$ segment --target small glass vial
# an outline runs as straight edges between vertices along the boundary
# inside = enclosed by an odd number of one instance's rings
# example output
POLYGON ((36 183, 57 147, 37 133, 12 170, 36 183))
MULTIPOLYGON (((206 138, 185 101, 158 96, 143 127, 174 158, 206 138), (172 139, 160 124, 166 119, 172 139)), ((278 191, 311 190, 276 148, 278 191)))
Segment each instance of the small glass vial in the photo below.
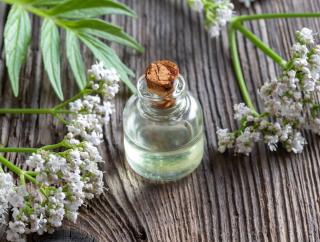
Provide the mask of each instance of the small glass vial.
POLYGON ((146 74, 139 78, 137 85, 138 92, 130 98, 126 104, 123 114, 124 138, 124 144, 126 160, 132 169, 138 174, 143 177, 151 180, 163 182, 168 181, 174 181, 186 176, 196 169, 201 162, 203 155, 204 144, 203 123, 203 115, 201 107, 198 101, 188 92, 185 80, 179 73, 178 68, 173 62, 167 61, 159 61, 151 63, 147 69, 146 74))

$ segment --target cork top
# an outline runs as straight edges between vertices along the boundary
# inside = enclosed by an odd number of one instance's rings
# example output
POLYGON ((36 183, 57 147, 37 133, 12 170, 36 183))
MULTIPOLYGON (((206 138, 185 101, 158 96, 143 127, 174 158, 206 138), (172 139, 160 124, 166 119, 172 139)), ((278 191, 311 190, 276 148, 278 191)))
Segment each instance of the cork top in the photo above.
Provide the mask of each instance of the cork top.
POLYGON ((154 93, 162 97, 166 97, 170 95, 174 90, 174 81, 176 80, 179 75, 179 69, 176 63, 173 62, 168 60, 160 60, 150 63, 146 69, 145 73, 145 77, 147 84, 147 85, 149 92, 154 93))

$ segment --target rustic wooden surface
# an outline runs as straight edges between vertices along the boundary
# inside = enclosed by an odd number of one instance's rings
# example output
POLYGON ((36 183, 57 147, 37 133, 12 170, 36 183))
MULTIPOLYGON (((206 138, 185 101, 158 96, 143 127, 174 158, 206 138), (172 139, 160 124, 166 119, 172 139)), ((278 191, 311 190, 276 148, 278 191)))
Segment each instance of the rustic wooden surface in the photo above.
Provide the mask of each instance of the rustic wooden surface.
MULTIPOLYGON (((320 154, 319 137, 304 132, 309 144, 301 155, 292 155, 282 151, 275 153, 269 152, 264 145, 257 145, 250 157, 236 157, 231 154, 217 154, 217 140, 215 134, 217 126, 235 128, 237 125, 232 116, 232 106, 241 100, 232 69, 228 50, 226 33, 216 40, 211 40, 203 28, 199 15, 190 11, 186 6, 185 0, 125 0, 139 15, 138 20, 113 16, 113 20, 121 25, 145 46, 146 52, 142 55, 134 55, 129 51, 119 48, 119 53, 123 60, 139 75, 150 61, 162 58, 174 59, 179 65, 188 82, 191 91, 199 98, 204 110, 206 135, 205 154, 202 164, 192 175, 178 182, 164 185, 151 184, 141 180, 128 169, 123 153, 122 110, 130 94, 124 87, 116 99, 116 112, 109 126, 105 128, 105 142, 100 148, 107 162, 102 168, 105 172, 105 183, 108 189, 99 199, 95 199, 82 209, 77 224, 65 223, 64 228, 53 235, 41 237, 31 236, 29 241, 54 241, 58 237, 62 241, 218 241, 320 241, 320 154)), ((58 102, 44 72, 38 42, 39 20, 33 17, 33 40, 27 63, 22 72, 20 98, 13 98, 9 86, 8 76, 4 65, 3 40, 1 35, 0 42, 1 53, 0 66, 0 107, 51 107, 58 102)), ((63 126, 50 116, 0 116, 0 143, 9 146, 37 147, 60 141, 66 131, 63 126)), ((318 31, 320 27, 320 19, 302 19, 286 20, 282 19, 248 23, 249 27, 277 51, 287 57, 292 43, 295 30, 306 26, 318 31)), ((278 70, 271 60, 258 51, 247 41, 240 37, 239 45, 244 73, 256 104, 259 105, 255 90, 264 82, 275 76, 278 70)), ((257 0, 250 10, 237 6, 237 12, 244 13, 320 11, 320 2, 315 0, 257 0)), ((77 91, 63 56, 62 77, 66 97, 70 96, 77 91)), ((0 5, 0 33, 4 32, 3 27, 8 10, 4 5, 0 5)), ((7 154, 8 158, 18 164, 24 165, 25 155, 7 154)), ((85 50, 84 54, 88 67, 93 60, 89 52, 85 50)), ((4 239, 3 228, 0 237, 4 239)))

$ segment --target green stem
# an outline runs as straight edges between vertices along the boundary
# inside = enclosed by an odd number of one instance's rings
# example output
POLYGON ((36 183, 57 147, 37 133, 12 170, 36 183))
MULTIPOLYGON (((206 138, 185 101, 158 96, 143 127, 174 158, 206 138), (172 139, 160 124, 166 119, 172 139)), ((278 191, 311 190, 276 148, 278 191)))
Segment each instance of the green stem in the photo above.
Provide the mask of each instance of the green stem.
POLYGON ((67 100, 58 105, 57 105, 52 109, 57 110, 59 110, 64 107, 68 105, 69 103, 74 101, 85 95, 89 94, 93 92, 91 89, 83 89, 83 90, 79 92, 79 93, 67 100))
POLYGON ((0 147, 0 152, 11 153, 33 153, 37 151, 39 149, 35 148, 28 148, 20 147, 22 148, 18 147, 0 147))
POLYGON ((0 110, 0 114, 53 114, 54 110, 52 109, 47 109, 39 108, 41 109, 29 108, 25 108, 27 109, 21 108, 1 108, 0 110))
POLYGON ((229 36, 228 35, 229 44, 233 66, 237 80, 243 99, 247 106, 256 112, 254 106, 252 102, 244 79, 238 54, 236 39, 236 30, 230 26, 230 28, 228 32, 229 36))
POLYGON ((20 181, 20 183, 21 185, 25 185, 25 173, 23 172, 22 171, 19 177, 20 181))
POLYGON ((305 18, 320 17, 320 12, 312 13, 314 12, 308 12, 306 13, 269 13, 250 15, 244 15, 235 17, 234 20, 239 21, 246 21, 264 19, 285 18, 305 18))
POLYGON ((68 148, 70 147, 63 141, 62 141, 56 144, 47 145, 39 148, 34 148, 16 147, 0 147, 0 152, 11 153, 34 153, 41 149, 42 150, 51 150, 63 147, 68 148))
POLYGON ((33 177, 27 173, 24 173, 25 178, 26 178, 30 181, 35 184, 38 184, 38 181, 33 177))
POLYGON ((64 143, 66 142, 62 141, 56 144, 47 145, 40 148, 37 150, 41 149, 42 150, 51 150, 63 147, 69 147, 64 143))
POLYGON ((16 175, 20 177, 20 181, 22 178, 22 183, 26 178, 30 181, 36 184, 38 183, 35 178, 30 175, 20 168, 12 163, 4 157, 2 156, 0 156, 0 163, 5 166, 11 171, 15 173, 16 175))
POLYGON ((272 59, 283 68, 285 68, 287 64, 287 62, 280 56, 268 46, 254 34, 241 24, 242 23, 236 22, 236 24, 233 24, 232 27, 237 29, 238 30, 246 37, 257 47, 261 50, 268 56, 272 59))
POLYGON ((29 175, 33 177, 38 175, 39 173, 40 172, 32 171, 25 171, 25 174, 29 175))
POLYGON ((53 114, 51 115, 60 114, 70 114, 74 113, 68 110, 57 110, 50 108, 52 109, 40 108, 39 109, 33 108, 0 108, 0 114, 53 114))
POLYGON ((1 163, 5 166, 11 171, 15 173, 16 175, 20 176, 21 174, 22 172, 23 174, 23 170, 21 169, 17 166, 12 163, 4 157, 2 156, 0 156, 0 163, 1 163))
POLYGON ((61 122, 66 125, 69 123, 60 115, 56 113, 53 115, 55 117, 61 122))

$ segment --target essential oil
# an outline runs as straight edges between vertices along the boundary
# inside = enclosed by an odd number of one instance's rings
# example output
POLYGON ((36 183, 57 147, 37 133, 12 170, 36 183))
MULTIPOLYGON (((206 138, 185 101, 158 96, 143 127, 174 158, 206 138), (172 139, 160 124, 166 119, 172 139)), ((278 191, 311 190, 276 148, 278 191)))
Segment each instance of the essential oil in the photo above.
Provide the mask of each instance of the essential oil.
POLYGON ((156 70, 150 70, 150 65, 146 73, 139 79, 137 85, 138 91, 137 95, 133 95, 128 101, 124 110, 124 144, 126 159, 131 168, 138 174, 143 177, 151 180, 160 181, 174 181, 186 176, 196 169, 201 162, 203 155, 204 142, 203 127, 203 115, 199 102, 187 91, 186 82, 182 76, 174 71, 178 68, 172 62, 166 61, 155 62, 156 70), (153 75, 152 71, 157 73, 153 75), (164 76, 162 72, 166 72, 164 76))

